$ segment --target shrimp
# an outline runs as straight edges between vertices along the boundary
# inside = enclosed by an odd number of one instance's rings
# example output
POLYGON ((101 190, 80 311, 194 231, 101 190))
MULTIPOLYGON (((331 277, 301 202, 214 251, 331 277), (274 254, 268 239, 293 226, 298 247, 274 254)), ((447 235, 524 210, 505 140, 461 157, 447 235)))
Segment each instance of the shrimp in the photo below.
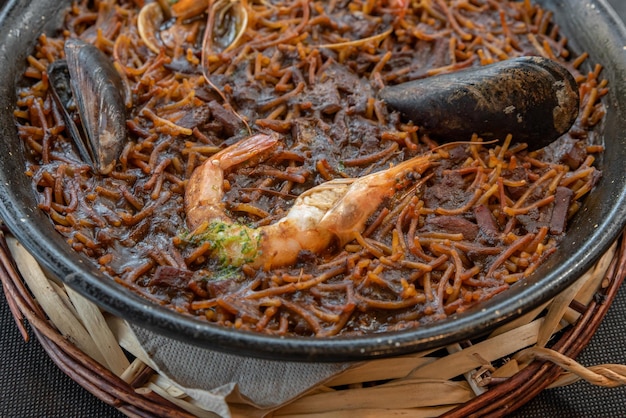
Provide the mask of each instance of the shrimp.
POLYGON ((295 264, 303 252, 321 254, 336 240, 342 245, 350 241, 365 228, 366 221, 385 200, 411 183, 432 165, 437 155, 430 154, 410 159, 388 169, 367 175, 357 179, 335 179, 316 186, 301 194, 286 215, 275 223, 254 228, 233 221, 226 213, 222 200, 224 171, 274 147, 278 141, 276 137, 258 133, 217 153, 194 170, 188 184, 185 196, 185 208, 190 235, 189 240, 206 241, 211 242, 211 256, 217 258, 223 265, 238 266, 247 264, 255 268, 271 269, 295 264))

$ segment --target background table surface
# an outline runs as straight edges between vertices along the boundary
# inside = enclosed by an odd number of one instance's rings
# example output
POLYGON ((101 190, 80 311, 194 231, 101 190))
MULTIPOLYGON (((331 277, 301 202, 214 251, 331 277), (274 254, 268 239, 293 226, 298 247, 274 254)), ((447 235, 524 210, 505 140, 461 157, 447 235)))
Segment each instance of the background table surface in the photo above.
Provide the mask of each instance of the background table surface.
MULTIPOLYGON (((0 305, 0 418, 56 417, 69 418, 74 417, 113 418, 125 417, 115 409, 105 404, 78 385, 56 367, 33 336, 32 342, 25 343, 19 334, 5 300, 1 297, 0 305)), ((626 417, 626 388, 599 388, 584 382, 579 382, 567 387, 547 390, 511 416, 518 418, 545 417, 626 417)), ((626 364, 626 286, 621 290, 596 334, 577 360, 587 366, 610 363, 626 364)), ((620 16, 626 19, 626 0, 609 0, 620 16)))

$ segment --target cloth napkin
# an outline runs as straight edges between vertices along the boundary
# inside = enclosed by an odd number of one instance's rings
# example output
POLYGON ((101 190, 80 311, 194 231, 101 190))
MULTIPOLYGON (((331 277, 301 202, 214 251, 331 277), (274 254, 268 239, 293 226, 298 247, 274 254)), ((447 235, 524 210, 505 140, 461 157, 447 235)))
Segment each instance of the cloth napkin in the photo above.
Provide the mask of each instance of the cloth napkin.
POLYGON ((203 408, 213 412, 221 417, 230 418, 232 414, 226 399, 233 399, 253 407, 246 413, 261 416, 296 398, 348 368, 355 363, 304 363, 253 358, 213 351, 162 336, 131 324, 132 329, 138 341, 160 373, 176 383, 203 408))

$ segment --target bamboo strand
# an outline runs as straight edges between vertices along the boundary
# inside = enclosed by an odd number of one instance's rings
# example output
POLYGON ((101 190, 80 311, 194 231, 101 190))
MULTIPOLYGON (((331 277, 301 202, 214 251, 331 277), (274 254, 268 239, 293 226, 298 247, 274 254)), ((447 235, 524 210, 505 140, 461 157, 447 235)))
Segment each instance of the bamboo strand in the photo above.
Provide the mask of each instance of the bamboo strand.
POLYGON ((466 402, 475 397, 466 382, 452 382, 447 380, 425 379, 408 379, 366 388, 358 388, 346 391, 334 391, 310 395, 300 399, 282 408, 280 414, 288 414, 318 413, 334 411, 342 411, 356 409, 380 409, 393 405, 394 409, 400 409, 420 407, 428 407, 457 404, 466 402), (440 395, 433 397, 433 392, 440 395))
POLYGON ((626 385, 626 365, 610 364, 592 366, 588 368, 557 351, 541 347, 533 347, 520 352, 517 357, 519 361, 526 362, 537 359, 550 361, 562 368, 571 373, 562 376, 550 386, 553 387, 561 386, 564 384, 570 384, 582 379, 594 385, 608 387, 616 387, 626 385))
POLYGON ((434 357, 424 357, 424 352, 419 354, 410 356, 404 356, 387 359, 374 360, 360 363, 350 368, 331 380, 325 384, 332 387, 363 382, 393 379, 405 377, 413 370, 436 360, 434 357))
POLYGON ((415 370, 409 376, 413 378, 429 378, 450 379, 482 366, 482 361, 475 356, 476 354, 488 361, 493 361, 509 355, 523 348, 535 344, 538 335, 538 331, 543 321, 543 317, 528 324, 472 346, 459 352, 451 354, 415 370))
POLYGON ((549 340, 556 331, 563 316, 569 305, 575 296, 585 283, 582 279, 577 281, 554 298, 550 304, 549 308, 539 332, 537 343, 538 346, 545 347, 549 340))
POLYGON ((274 413, 272 417, 289 418, 351 418, 355 417, 372 418, 398 418, 402 417, 421 418, 425 418, 436 417, 450 410, 453 406, 442 406, 418 408, 402 409, 388 409, 384 408, 356 409, 340 411, 323 412, 315 413, 284 413, 280 410, 274 413))
POLYGON ((119 376, 129 367, 130 363, 118 343, 97 306, 92 303, 70 288, 66 286, 65 290, 77 311, 80 319, 94 340, 103 356, 109 369, 114 373, 119 376))

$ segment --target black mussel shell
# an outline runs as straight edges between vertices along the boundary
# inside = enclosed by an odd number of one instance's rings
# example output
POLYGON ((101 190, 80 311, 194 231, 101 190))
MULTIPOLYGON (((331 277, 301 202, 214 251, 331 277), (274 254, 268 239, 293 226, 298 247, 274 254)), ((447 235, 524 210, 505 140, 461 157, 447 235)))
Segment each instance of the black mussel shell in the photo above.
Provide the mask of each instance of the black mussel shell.
POLYGON ((541 149, 568 131, 576 119, 579 111, 579 95, 577 83, 571 73, 557 62, 541 57, 519 57, 480 67, 430 77, 383 88, 379 93, 379 98, 392 108, 397 110, 432 136, 443 142, 469 140, 473 133, 486 140, 497 139, 503 140, 508 134, 512 134, 514 142, 527 142, 530 150, 541 149))
POLYGON ((114 169, 117 159, 128 139, 126 125, 126 109, 124 97, 124 87, 121 78, 109 58, 96 47, 79 39, 68 39, 65 45, 66 59, 52 62, 47 71, 54 98, 64 114, 69 133, 77 147, 81 158, 90 164, 98 173, 107 174, 114 169), (81 128, 77 127, 67 109, 74 102, 79 115, 81 128))

